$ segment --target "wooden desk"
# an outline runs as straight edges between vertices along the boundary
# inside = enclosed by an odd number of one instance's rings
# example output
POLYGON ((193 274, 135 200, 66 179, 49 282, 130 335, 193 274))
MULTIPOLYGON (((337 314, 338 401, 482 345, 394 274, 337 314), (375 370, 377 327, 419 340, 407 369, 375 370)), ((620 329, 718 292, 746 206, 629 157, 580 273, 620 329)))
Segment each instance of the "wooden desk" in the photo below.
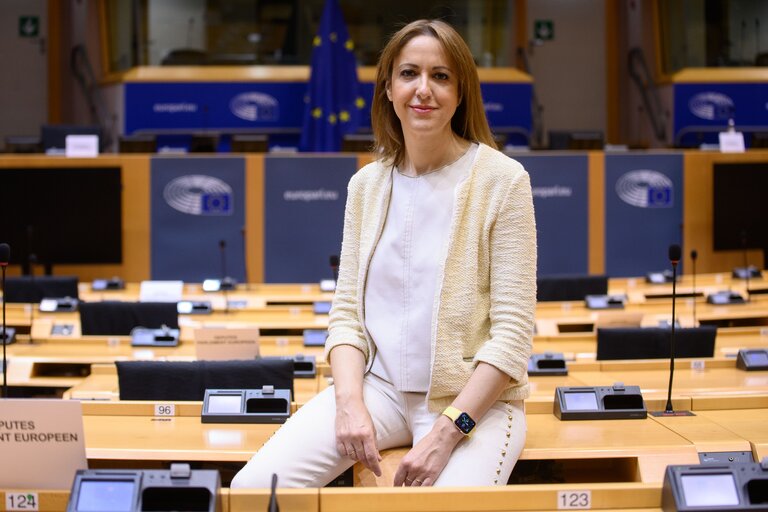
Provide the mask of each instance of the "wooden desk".
POLYGON ((728 410, 718 411, 697 411, 696 414, 700 415, 731 431, 735 434, 749 441, 755 460, 759 461, 768 456, 768 409, 757 409, 728 410))
MULTIPOLYGON (((592 497, 591 508, 597 510, 606 509, 661 510, 661 484, 627 483, 604 483, 602 484, 578 485, 549 484, 510 486, 481 488, 477 487, 457 488, 381 488, 377 489, 357 488, 320 488, 320 511, 325 512, 488 512, 528 510, 558 510, 558 494, 563 491, 590 490, 592 497)), ((230 511, 237 512, 248 510, 240 507, 237 498, 248 491, 230 490, 230 511)))
POLYGON ((685 438, 695 445, 698 453, 709 452, 740 451, 751 452, 752 448, 749 441, 709 418, 697 412, 695 416, 663 417, 651 417, 656 421, 685 438))
POLYGON ((154 417, 154 402, 85 402, 83 404, 83 420, 87 459, 92 462, 97 461, 98 467, 108 467, 112 463, 131 461, 187 461, 246 462, 280 425, 266 424, 203 424, 200 418, 202 402, 175 402, 176 417, 154 417))
MULTIPOLYGON (((247 309, 256 309, 274 305, 310 305, 315 302, 332 300, 334 292, 324 292, 319 289, 319 283, 293 284, 240 283, 236 289, 227 292, 227 298, 231 301, 247 301, 247 309)), ((91 301, 116 300, 123 301, 138 301, 140 293, 140 283, 126 283, 125 290, 115 290, 93 291, 90 282, 80 282, 78 289, 80 300, 91 301)), ((201 283, 185 283, 183 290, 183 300, 207 300, 218 304, 217 309, 224 309, 224 292, 204 292, 201 283)))
MULTIPOLYGON (((666 466, 670 464, 698 464, 696 446, 681 436, 650 419, 632 420, 559 421, 551 412, 551 408, 549 413, 533 414, 526 407, 527 433, 526 443, 515 471, 524 471, 525 461, 555 461, 563 479, 569 483, 590 482, 631 482, 662 483, 666 466)), ((355 485, 367 487, 391 487, 398 465, 409 448, 400 448, 382 452, 382 476, 378 477, 358 463, 355 467, 355 485)))

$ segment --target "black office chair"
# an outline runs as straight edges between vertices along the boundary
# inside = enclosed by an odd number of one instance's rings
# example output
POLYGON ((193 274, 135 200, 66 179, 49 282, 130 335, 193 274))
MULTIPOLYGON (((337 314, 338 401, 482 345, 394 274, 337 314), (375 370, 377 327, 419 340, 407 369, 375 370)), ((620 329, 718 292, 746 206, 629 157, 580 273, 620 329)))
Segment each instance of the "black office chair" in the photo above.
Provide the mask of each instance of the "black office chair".
POLYGON ((608 288, 608 277, 604 275, 556 275, 552 276, 541 276, 537 278, 537 301, 541 302, 548 301, 565 301, 584 300, 585 295, 603 295, 607 294, 608 288))
POLYGON ((293 397, 293 386, 294 364, 292 360, 272 359, 258 359, 254 360, 200 361, 183 362, 169 361, 116 361, 117 366, 120 400, 152 400, 203 401, 206 389, 259 389, 266 385, 272 385, 276 389, 290 389, 293 397))
POLYGON ((230 143, 231 152, 243 153, 268 152, 269 146, 269 136, 266 134, 234 134, 231 138, 231 145, 230 143))
POLYGON ((157 150, 157 139, 155 135, 145 134, 138 134, 134 135, 120 135, 118 142, 118 147, 119 153, 155 153, 157 150))
POLYGON ((82 335, 129 335, 134 327, 143 327, 153 329, 160 328, 164 325, 174 329, 178 329, 178 315, 176 303, 126 302, 109 301, 101 302, 81 302, 79 309, 82 335))
POLYGON ((79 299, 78 288, 78 278, 75 276, 46 276, 15 276, 6 278, 6 285, 4 293, 5 301, 9 303, 38 303, 44 298, 56 298, 69 297, 75 299, 79 299))
MULTIPOLYGON (((661 328, 597 328, 597 360, 665 359, 670 357, 670 349, 671 329, 661 328)), ((679 328, 675 330, 675 357, 688 358, 713 357, 717 328, 712 326, 704 326, 695 328, 679 328)))
POLYGON ((341 149, 342 152, 352 152, 365 153, 373 151, 374 142, 374 138, 372 134, 366 133, 356 133, 344 135, 342 142, 341 149))

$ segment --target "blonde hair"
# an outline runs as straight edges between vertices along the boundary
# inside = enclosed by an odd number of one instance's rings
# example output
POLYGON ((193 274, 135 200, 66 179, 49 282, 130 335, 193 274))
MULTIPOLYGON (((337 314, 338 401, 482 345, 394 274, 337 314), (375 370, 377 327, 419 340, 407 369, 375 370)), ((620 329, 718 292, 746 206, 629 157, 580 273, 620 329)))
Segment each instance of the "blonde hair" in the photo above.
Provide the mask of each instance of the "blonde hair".
POLYGON ((437 39, 454 65, 458 87, 458 107, 451 121, 452 130, 460 137, 473 142, 480 142, 495 147, 495 143, 488 124, 482 100, 479 77, 473 57, 466 43, 453 27, 441 20, 418 20, 408 24, 392 36, 382 52, 377 67, 371 113, 374 138, 374 150, 379 158, 397 165, 403 162, 405 149, 403 132, 400 121, 387 94, 387 88, 391 81, 393 65, 405 45, 417 36, 425 35, 437 39))

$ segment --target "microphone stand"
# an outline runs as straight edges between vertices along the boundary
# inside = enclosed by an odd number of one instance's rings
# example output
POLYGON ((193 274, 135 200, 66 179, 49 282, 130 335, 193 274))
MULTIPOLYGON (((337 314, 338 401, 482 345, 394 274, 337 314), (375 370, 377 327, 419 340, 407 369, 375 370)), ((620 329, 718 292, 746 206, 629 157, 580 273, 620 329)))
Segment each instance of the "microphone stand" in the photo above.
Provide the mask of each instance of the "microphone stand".
MULTIPOLYGON (((32 287, 36 289, 35 282, 35 274, 34 267, 37 262, 37 258, 36 254, 32 253, 28 255, 29 269, 29 274, 32 287)), ((30 312, 29 317, 30 322, 29 339, 30 344, 34 343, 33 335, 34 313, 35 307, 35 303, 29 303, 30 312)), ((42 292, 41 294, 41 300, 42 298, 42 292)))
POLYGON ((680 246, 676 245, 669 246, 669 259, 672 266, 673 273, 672 304, 672 318, 670 330, 670 369, 668 391, 666 405, 664 411, 656 411, 649 413, 653 416, 659 417, 670 416, 691 416, 694 414, 689 411, 674 411, 672 403, 672 392, 675 364, 675 341, 676 319, 676 293, 677 271, 677 266, 681 259, 681 251, 680 246))
MULTIPOLYGON (((7 264, 0 264, 0 268, 2 268, 2 288, 3 292, 2 313, 2 334, 3 356, 2 362, 3 368, 3 398, 8 398, 7 371, 7 350, 6 345, 7 345, 6 320, 6 268, 7 264)), ((31 327, 30 329, 30 337, 31 335, 31 327)))
POLYGON ((677 266, 677 261, 672 260, 673 274, 673 279, 672 281, 673 285, 672 312, 671 327, 670 350, 671 354, 670 363, 670 373, 667 400, 664 413, 668 414, 673 414, 674 412, 671 399, 673 379, 675 364, 675 318, 676 288, 677 266))
POLYGON ((277 474, 273 473, 272 478, 270 499, 268 505, 268 512, 279 512, 279 507, 277 501, 276 493, 277 485, 277 481, 278 479, 277 474))

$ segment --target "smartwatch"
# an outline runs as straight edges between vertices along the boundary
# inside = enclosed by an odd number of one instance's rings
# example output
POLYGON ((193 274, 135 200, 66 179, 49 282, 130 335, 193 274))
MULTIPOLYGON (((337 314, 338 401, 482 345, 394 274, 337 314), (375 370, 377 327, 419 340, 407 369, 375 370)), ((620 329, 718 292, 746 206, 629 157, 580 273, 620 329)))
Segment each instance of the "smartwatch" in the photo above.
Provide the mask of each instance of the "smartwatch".
POLYGON ((460 432, 466 437, 471 437, 473 431, 477 423, 465 412, 463 412, 453 406, 449 406, 441 413, 451 419, 460 432))

